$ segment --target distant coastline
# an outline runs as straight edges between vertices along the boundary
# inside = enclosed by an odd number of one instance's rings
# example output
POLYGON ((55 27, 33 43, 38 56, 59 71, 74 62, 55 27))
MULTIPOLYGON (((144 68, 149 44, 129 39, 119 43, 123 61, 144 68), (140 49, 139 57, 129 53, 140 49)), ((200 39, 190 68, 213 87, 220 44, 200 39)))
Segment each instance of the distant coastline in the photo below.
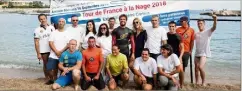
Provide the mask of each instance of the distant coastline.
POLYGON ((43 13, 49 15, 51 14, 49 14, 50 12, 50 8, 2 8, 1 10, 0 8, 0 13, 13 13, 22 14, 37 15, 41 13, 43 13))

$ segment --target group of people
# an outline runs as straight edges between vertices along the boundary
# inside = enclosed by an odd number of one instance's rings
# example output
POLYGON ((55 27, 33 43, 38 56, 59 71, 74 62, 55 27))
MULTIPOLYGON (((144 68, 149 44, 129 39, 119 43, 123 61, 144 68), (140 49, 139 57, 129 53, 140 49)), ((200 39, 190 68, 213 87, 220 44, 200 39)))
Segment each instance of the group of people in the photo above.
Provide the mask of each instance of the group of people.
POLYGON ((195 70, 196 84, 199 84, 199 74, 201 75, 202 81, 202 85, 205 85, 205 76, 204 67, 206 60, 206 58, 211 56, 210 47, 209 47, 211 36, 216 28, 217 19, 216 15, 212 15, 214 22, 211 29, 205 30, 205 21, 201 19, 197 21, 199 32, 195 33, 194 29, 189 26, 188 21, 188 17, 181 17, 180 19, 181 27, 177 28, 175 21, 170 21, 168 25, 169 29, 168 33, 166 29, 159 25, 159 18, 156 14, 152 16, 151 21, 152 26, 145 29, 142 24, 142 21, 138 18, 133 19, 133 30, 125 26, 128 18, 125 14, 120 15, 119 18, 120 25, 115 28, 114 25, 116 21, 114 17, 109 18, 108 24, 102 23, 96 32, 95 23, 92 19, 86 22, 86 29, 84 29, 78 25, 78 16, 74 15, 71 18, 72 26, 65 28, 66 21, 64 18, 60 18, 56 28, 47 23, 47 16, 44 14, 40 14, 38 18, 41 24, 34 32, 34 37, 35 47, 38 59, 43 61, 43 71, 47 80, 46 85, 52 85, 53 90, 66 86, 72 83, 74 84, 74 89, 78 90, 80 85, 82 90, 87 90, 91 85, 95 86, 98 90, 102 90, 107 85, 110 90, 115 90, 117 86, 124 87, 129 80, 130 74, 134 74, 133 79, 136 84, 138 89, 151 90, 157 87, 162 87, 159 89, 176 90, 183 87, 185 67, 187 67, 188 61, 193 49, 194 41, 195 40, 196 47, 195 56, 195 70), (61 72, 58 78, 58 70, 61 72))

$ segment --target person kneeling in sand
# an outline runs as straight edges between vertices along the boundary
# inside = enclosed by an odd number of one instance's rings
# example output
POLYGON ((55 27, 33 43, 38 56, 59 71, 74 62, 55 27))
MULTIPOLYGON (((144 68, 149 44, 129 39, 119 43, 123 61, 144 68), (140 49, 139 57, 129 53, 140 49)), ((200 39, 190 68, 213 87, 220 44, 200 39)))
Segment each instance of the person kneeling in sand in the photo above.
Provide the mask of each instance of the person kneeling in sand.
POLYGON ((108 82, 108 86, 110 90, 115 90, 117 86, 118 84, 118 86, 122 86, 122 87, 128 82, 129 78, 128 69, 129 71, 128 67, 129 68, 128 66, 127 59, 125 55, 119 52, 120 50, 118 46, 116 45, 115 44, 112 48, 112 54, 109 54, 107 57, 106 69, 109 77, 110 78, 108 82), (118 83, 120 82, 118 81, 122 81, 122 85, 118 83))
POLYGON ((142 51, 141 57, 139 57, 135 59, 134 68, 134 82, 141 88, 142 86, 142 89, 147 90, 152 90, 153 86, 155 87, 157 86, 156 84, 157 65, 155 59, 154 60, 151 56, 150 58, 150 53, 148 48, 144 48, 142 51))
POLYGON ((160 84, 163 89, 168 90, 178 90, 179 85, 178 78, 178 73, 182 72, 181 71, 181 67, 182 67, 179 59, 177 55, 173 53, 172 47, 168 44, 164 44, 166 45, 161 46, 161 55, 157 57, 157 63, 159 75, 160 84))
POLYGON ((69 41, 69 49, 62 53, 60 57, 58 67, 61 71, 61 75, 59 77, 52 86, 52 89, 55 90, 59 88, 67 85, 73 82, 74 82, 75 88, 75 90, 78 90, 79 86, 78 86, 80 79, 81 74, 80 70, 82 63, 82 55, 77 49, 76 51, 77 41, 73 39, 69 41))

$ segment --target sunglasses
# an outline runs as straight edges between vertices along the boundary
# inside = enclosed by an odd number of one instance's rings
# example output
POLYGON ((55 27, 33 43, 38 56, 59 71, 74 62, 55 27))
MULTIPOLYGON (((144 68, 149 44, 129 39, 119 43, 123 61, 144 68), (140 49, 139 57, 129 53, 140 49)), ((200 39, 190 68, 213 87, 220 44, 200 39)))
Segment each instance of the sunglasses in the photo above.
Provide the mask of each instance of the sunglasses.
POLYGON ((133 22, 133 24, 139 24, 139 22, 133 22))
POLYGON ((79 21, 77 20, 71 20, 74 21, 79 21))
POLYGON ((107 29, 105 28, 99 28, 102 29, 107 29))
POLYGON ((171 27, 176 27, 174 26, 168 26, 171 27))

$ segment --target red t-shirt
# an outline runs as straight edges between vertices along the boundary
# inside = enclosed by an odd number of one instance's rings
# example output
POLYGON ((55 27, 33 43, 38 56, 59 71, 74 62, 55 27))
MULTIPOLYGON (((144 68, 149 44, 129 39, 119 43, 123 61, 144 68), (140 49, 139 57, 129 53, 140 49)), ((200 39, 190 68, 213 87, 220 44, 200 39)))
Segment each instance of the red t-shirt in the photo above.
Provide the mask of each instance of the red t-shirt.
POLYGON ((85 65, 86 72, 91 73, 98 73, 98 72, 101 62, 103 62, 104 59, 103 58, 102 52, 100 48, 93 48, 91 49, 89 48, 87 49, 82 52, 83 55, 83 59, 82 63, 84 67, 85 65))

